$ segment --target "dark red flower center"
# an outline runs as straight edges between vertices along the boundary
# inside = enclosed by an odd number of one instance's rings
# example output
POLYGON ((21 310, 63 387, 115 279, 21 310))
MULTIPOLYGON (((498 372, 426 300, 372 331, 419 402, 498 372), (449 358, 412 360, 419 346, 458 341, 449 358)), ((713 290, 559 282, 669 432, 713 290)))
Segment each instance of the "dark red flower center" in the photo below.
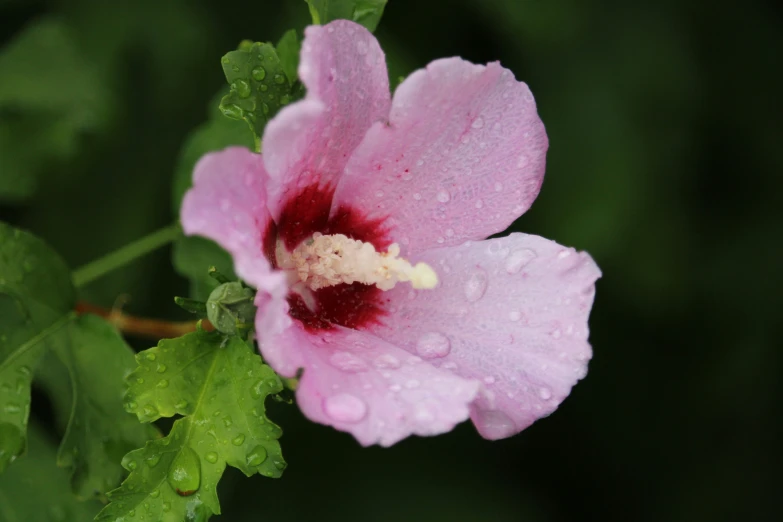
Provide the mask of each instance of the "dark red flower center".
MULTIPOLYGON (((287 198, 277 223, 271 222, 264 238, 264 252, 273 267, 277 268, 276 249, 277 242, 281 239, 288 252, 292 251, 303 241, 312 237, 316 231, 325 235, 342 234, 352 239, 370 243, 379 251, 386 250, 391 243, 388 237, 388 230, 384 225, 384 219, 369 219, 361 212, 349 206, 341 205, 332 215, 331 210, 334 187, 321 187, 314 184, 301 189, 287 198)), ((290 292, 287 299, 290 306, 289 316, 300 321, 309 331, 330 329, 337 325, 355 329, 377 322, 384 313, 384 292, 374 286, 357 283, 331 286, 312 291, 315 304, 314 310, 309 307, 298 293, 290 292)))

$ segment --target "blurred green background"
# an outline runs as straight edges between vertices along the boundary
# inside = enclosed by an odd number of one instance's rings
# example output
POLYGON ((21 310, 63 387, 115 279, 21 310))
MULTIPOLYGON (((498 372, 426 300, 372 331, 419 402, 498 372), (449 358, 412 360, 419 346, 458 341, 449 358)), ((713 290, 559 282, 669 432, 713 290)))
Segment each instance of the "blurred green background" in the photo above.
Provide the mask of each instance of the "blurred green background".
MULTIPOLYGON (((595 0, 390 0, 377 34, 388 55, 391 77, 404 76, 435 58, 458 55, 479 63, 498 60, 531 86, 551 140, 547 177, 536 205, 512 227, 591 252, 603 270, 590 326, 595 355, 588 376, 555 414, 508 441, 487 442, 468 424, 437 438, 410 438, 389 449, 359 447, 352 437, 306 421, 293 406, 275 405, 270 416, 284 427, 283 450, 290 467, 279 482, 228 470, 220 494, 224 515, 216 520, 549 522, 568 521, 776 521, 781 493, 780 337, 783 288, 780 246, 782 217, 783 12, 770 4, 721 0, 711 2, 595 0)), ((183 141, 207 116, 209 102, 224 83, 219 58, 245 38, 276 41, 290 26, 301 30, 310 19, 303 0, 210 1, 204 0, 0 0, 0 180, 18 191, 0 202, 0 218, 42 236, 76 267, 172 221, 171 181, 183 141), (19 41, 37 23, 35 44, 19 41)), ((181 319, 170 297, 187 293, 187 282, 174 274, 166 248, 88 287, 85 298, 108 307, 122 294, 129 294, 128 313, 181 319)), ((47 425, 45 407, 33 414, 47 425)), ((55 445, 57 434, 35 445, 55 445)), ((139 350, 149 342, 133 340, 139 350)))

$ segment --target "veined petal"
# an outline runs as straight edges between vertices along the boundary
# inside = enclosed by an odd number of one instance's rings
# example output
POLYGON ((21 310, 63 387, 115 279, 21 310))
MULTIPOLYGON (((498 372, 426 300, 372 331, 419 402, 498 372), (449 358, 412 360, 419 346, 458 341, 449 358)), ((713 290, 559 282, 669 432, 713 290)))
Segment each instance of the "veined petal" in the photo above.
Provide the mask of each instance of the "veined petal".
POLYGON ((458 58, 436 61, 410 75, 395 92, 388 124, 376 122, 353 154, 336 189, 333 208, 348 203, 365 213, 369 219, 385 218, 392 239, 414 254, 428 248, 459 244, 466 240, 482 239, 503 230, 528 209, 538 194, 543 179, 548 141, 532 95, 526 85, 515 80, 512 73, 498 64, 475 65, 458 58))
POLYGON ((353 434, 361 444, 389 446, 410 435, 434 435, 446 432, 469 417, 469 407, 479 389, 479 381, 464 378, 436 368, 420 358, 365 332, 338 327, 321 335, 313 335, 304 330, 299 323, 295 323, 272 338, 264 335, 265 341, 260 339, 263 355, 276 370, 286 375, 293 375, 299 366, 304 371, 296 393, 298 404, 306 416, 312 420, 353 434))
POLYGON ((396 313, 385 316, 382 325, 368 328, 372 333, 457 375, 482 382, 482 390, 472 407, 472 418, 482 436, 492 439, 508 437, 524 429, 537 419, 553 412, 569 393, 573 385, 585 375, 592 352, 588 340, 587 321, 594 297, 594 283, 601 273, 590 256, 537 236, 514 234, 504 238, 469 243, 459 246, 426 251, 419 256, 435 269, 440 279, 440 285, 433 291, 417 291, 396 287, 388 292, 396 313))
POLYGON ((376 39, 362 26, 346 20, 338 20, 323 26, 310 26, 305 31, 298 74, 307 89, 306 98, 283 109, 266 127, 263 139, 266 167, 270 177, 269 194, 269 208, 275 219, 279 218, 281 209, 304 187, 329 187, 333 189, 351 154, 373 122, 387 119, 390 102, 388 78, 384 55, 376 39))
POLYGON ((221 151, 210 153, 201 158, 194 169, 193 186, 184 196, 181 213, 181 221, 185 234, 203 236, 213 240, 230 253, 233 258, 237 275, 250 284, 260 289, 275 291, 285 284, 282 274, 273 272, 269 263, 263 255, 263 236, 269 225, 271 218, 266 207, 266 187, 267 179, 261 155, 253 153, 242 147, 231 147, 221 151))

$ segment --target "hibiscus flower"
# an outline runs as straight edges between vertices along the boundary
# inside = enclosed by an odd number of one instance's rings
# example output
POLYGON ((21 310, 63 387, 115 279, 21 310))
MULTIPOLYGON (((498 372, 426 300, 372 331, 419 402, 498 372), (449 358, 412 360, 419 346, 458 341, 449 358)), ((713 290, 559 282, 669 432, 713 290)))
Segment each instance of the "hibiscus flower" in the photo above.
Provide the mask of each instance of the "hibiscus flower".
POLYGON ((238 276, 257 289, 255 333, 264 359, 282 376, 302 375, 295 397, 308 418, 353 434, 361 444, 390 445, 412 434, 441 434, 470 417, 481 435, 493 440, 513 435, 555 410, 586 371, 591 354, 587 321, 600 271, 590 257, 537 236, 515 233, 503 238, 483 240, 505 229, 531 206, 543 181, 548 140, 529 88, 498 64, 476 65, 457 58, 437 60, 403 80, 391 99, 384 55, 375 38, 360 25, 343 20, 306 28, 298 74, 308 91, 305 98, 282 109, 264 130, 262 155, 237 147, 205 155, 195 167, 194 184, 184 199, 181 218, 185 232, 213 239, 232 255, 238 276))

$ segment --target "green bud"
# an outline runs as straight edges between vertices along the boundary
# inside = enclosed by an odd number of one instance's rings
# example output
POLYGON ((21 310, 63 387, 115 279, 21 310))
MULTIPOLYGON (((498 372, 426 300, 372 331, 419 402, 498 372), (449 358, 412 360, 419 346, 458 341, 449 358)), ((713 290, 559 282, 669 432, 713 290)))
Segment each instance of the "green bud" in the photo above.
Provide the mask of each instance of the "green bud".
POLYGON ((227 334, 235 334, 251 330, 256 311, 256 308, 253 303, 255 293, 252 289, 245 287, 240 282, 230 282, 219 285, 211 294, 206 304, 208 319, 218 331, 227 334))

